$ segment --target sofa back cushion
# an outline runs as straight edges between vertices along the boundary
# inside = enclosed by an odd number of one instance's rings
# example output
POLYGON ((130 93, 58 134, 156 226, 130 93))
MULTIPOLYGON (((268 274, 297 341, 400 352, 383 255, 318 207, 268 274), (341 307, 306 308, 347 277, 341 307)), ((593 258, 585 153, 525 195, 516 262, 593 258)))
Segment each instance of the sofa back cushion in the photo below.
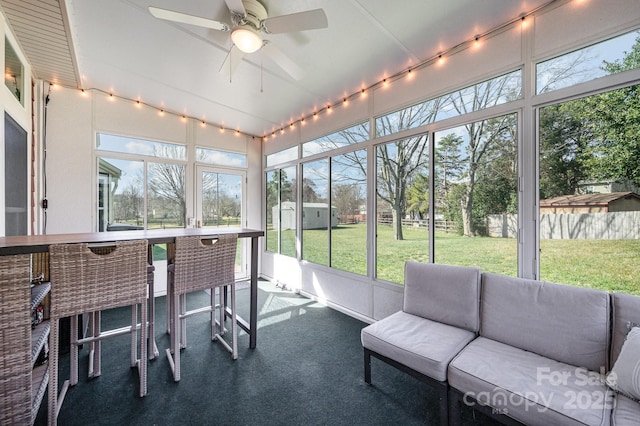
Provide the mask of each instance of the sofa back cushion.
POLYGON ((481 311, 481 324, 480 335, 494 340, 562 362, 596 371, 608 366, 608 345, 610 333, 610 307, 609 294, 603 291, 485 273, 482 282, 481 311))
POLYGON ((415 315, 435 321, 465 329, 474 332, 479 331, 479 306, 481 275, 481 269, 474 267, 453 266, 409 261, 405 263, 405 282, 403 311, 415 315))
POLYGON ((623 344, 631 326, 640 326, 640 297, 621 293, 612 293, 613 327, 610 359, 612 367, 617 359, 623 344))

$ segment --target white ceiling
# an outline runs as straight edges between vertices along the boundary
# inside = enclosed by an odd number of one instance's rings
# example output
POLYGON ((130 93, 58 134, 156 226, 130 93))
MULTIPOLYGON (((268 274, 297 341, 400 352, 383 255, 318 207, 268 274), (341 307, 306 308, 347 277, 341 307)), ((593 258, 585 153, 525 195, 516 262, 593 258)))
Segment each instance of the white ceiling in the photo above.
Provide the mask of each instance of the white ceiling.
MULTIPOLYGON (((59 4, 71 41, 72 61, 79 79, 78 87, 97 89, 130 99, 139 99, 147 104, 251 134, 261 136, 287 125, 292 121, 376 83, 386 76, 395 74, 514 19, 539 7, 550 0, 261 0, 271 17, 318 8, 324 9, 329 23, 328 28, 294 33, 269 35, 265 37, 303 69, 304 76, 296 81, 269 59, 258 52, 246 55, 231 79, 227 70, 219 71, 230 47, 229 33, 155 19, 148 11, 149 5, 231 23, 230 15, 224 0, 40 0, 35 5, 59 4)), ((47 75, 38 59, 31 57, 36 75, 47 75)), ((21 1, 1 0, 0 6, 13 2, 19 10, 21 1)), ((12 27, 16 22, 9 16, 12 27)))

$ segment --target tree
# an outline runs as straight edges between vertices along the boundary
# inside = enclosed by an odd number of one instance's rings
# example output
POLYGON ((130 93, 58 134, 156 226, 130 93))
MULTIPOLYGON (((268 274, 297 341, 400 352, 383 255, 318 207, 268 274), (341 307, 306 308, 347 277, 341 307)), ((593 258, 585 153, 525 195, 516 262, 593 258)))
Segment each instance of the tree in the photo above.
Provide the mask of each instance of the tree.
POLYGON ((363 202, 363 196, 360 185, 356 183, 347 183, 343 184, 336 184, 332 185, 332 206, 335 206, 339 219, 340 217, 343 221, 346 217, 358 214, 360 206, 363 202))
MULTIPOLYGON (((473 219, 475 190, 480 176, 478 169, 483 166, 483 162, 487 161, 488 153, 499 144, 515 144, 515 115, 506 115, 497 118, 475 122, 465 125, 465 170, 461 177, 464 181, 465 189, 460 199, 463 236, 474 236, 476 232, 473 219)), ((460 115, 497 105, 505 100, 520 98, 520 84, 515 82, 521 78, 519 73, 512 73, 482 83, 454 93, 452 97, 452 103, 455 109, 460 115)))
POLYGON ((417 173, 414 180, 409 187, 407 191, 407 211, 412 214, 412 217, 422 219, 428 217, 429 209, 429 177, 428 173, 417 173))
POLYGON ((435 148, 436 178, 435 186, 440 193, 445 197, 448 192, 448 184, 451 180, 458 181, 464 170, 464 163, 469 160, 462 156, 461 147, 464 141, 461 137, 452 133, 445 136, 438 141, 435 148))
MULTIPOLYGON (((394 239, 403 241, 402 218, 407 208, 407 189, 417 173, 427 167, 428 153, 427 135, 420 135, 377 146, 376 152, 378 176, 376 188, 377 196, 391 207, 392 215, 392 225, 394 229, 394 239)), ((445 99, 437 98, 400 111, 396 114, 388 115, 378 119, 377 133, 388 134, 424 125, 434 121, 445 99)))
POLYGON ((302 178, 302 196, 303 202, 308 203, 322 202, 326 200, 318 195, 316 182, 314 180, 307 178, 302 178))
MULTIPOLYGON (((590 147, 591 158, 588 165, 591 173, 595 178, 612 180, 640 182, 640 87, 636 85, 589 97, 582 100, 578 105, 577 109, 585 125, 592 132, 594 139, 590 147)), ((623 59, 612 62, 604 61, 602 67, 606 72, 612 74, 640 67, 640 36, 638 36, 630 52, 626 53, 623 59)))
POLYGON ((586 149, 592 137, 591 133, 583 126, 583 119, 576 113, 575 101, 546 107, 540 109, 539 166, 539 178, 540 198, 544 199, 557 196, 575 193, 579 183, 587 177, 586 161, 587 157, 586 149))
POLYGON ((185 184, 185 166, 180 164, 166 163, 149 163, 148 172, 148 184, 150 196, 160 200, 162 207, 173 215, 177 222, 177 227, 183 227, 185 223, 186 213, 185 184))
MULTIPOLYGON (((543 108, 540 114, 540 197, 543 198, 576 193, 580 182, 587 180, 631 181, 640 184, 640 97, 639 86, 632 86, 596 95, 543 108)), ((608 75, 639 67, 640 63, 640 37, 638 37, 631 50, 622 60, 611 62, 604 61, 601 67, 608 75)))
POLYGON ((115 212, 114 217, 115 221, 120 221, 124 222, 135 219, 137 224, 140 225, 139 220, 142 214, 143 208, 143 202, 142 185, 138 182, 129 183, 123 190, 121 194, 114 194, 114 208, 115 212))
MULTIPOLYGON (((148 168, 148 184, 149 196, 154 198, 160 201, 159 205, 176 219, 178 227, 184 227, 186 218, 186 200, 185 195, 186 175, 185 166, 181 164, 165 162, 167 163, 149 163, 148 168)), ((181 158, 180 146, 163 145, 160 147, 155 147, 154 151, 155 157, 166 158, 181 158)))

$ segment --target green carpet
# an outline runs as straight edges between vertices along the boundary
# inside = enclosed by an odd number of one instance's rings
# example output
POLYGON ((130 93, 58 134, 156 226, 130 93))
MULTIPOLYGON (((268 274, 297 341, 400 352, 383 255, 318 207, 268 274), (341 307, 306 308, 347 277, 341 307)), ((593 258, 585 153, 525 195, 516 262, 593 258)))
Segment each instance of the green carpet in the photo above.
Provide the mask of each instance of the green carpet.
MULTIPOLYGON (((65 425, 341 425, 439 424, 438 399, 431 387, 376 359, 372 359, 372 386, 366 385, 363 379, 363 355, 359 331, 367 324, 288 291, 282 291, 269 282, 260 282, 259 296, 257 349, 248 349, 248 335, 241 331, 239 335, 239 358, 234 362, 221 345, 210 341, 206 313, 187 319, 187 348, 182 351, 182 377, 180 382, 174 383, 164 350, 170 344, 165 329, 166 320, 165 297, 156 298, 156 336, 160 357, 148 364, 148 396, 138 398, 137 370, 129 368, 129 335, 103 341, 102 375, 95 379, 86 379, 87 348, 80 353, 80 383, 68 391, 58 419, 58 424, 65 425)), ((128 309, 112 311, 103 315, 104 329, 115 323, 125 325, 129 315, 128 309)), ((466 408, 463 414, 463 425, 496 423, 466 408)), ((238 313, 248 320, 249 290, 238 290, 238 313)), ((188 300, 190 308, 206 301, 209 297, 204 292, 191 295, 188 300)), ((35 424, 45 425, 47 412, 46 394, 35 424)), ((61 381, 68 376, 68 355, 61 357, 61 381)))

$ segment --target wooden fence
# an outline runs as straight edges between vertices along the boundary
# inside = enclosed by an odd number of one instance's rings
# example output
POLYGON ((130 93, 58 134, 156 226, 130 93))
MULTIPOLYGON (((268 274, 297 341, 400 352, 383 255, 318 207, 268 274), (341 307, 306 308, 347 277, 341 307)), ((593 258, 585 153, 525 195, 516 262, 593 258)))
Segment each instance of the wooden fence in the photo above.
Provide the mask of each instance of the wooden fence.
MULTIPOLYGON (((640 211, 630 211, 628 212, 594 213, 570 214, 541 214, 540 219, 540 239, 640 239, 640 211)), ((487 228, 489 236, 515 238, 517 234, 517 215, 489 215, 487 219, 487 228)))
MULTIPOLYGON (((435 220, 434 223, 435 230, 439 231, 450 232, 456 232, 455 223, 450 221, 440 220, 435 220)), ((402 219, 402 227, 408 227, 428 229, 429 225, 429 220, 422 220, 402 219)), ((392 226, 392 218, 380 217, 382 218, 378 218, 378 224, 392 226)))

